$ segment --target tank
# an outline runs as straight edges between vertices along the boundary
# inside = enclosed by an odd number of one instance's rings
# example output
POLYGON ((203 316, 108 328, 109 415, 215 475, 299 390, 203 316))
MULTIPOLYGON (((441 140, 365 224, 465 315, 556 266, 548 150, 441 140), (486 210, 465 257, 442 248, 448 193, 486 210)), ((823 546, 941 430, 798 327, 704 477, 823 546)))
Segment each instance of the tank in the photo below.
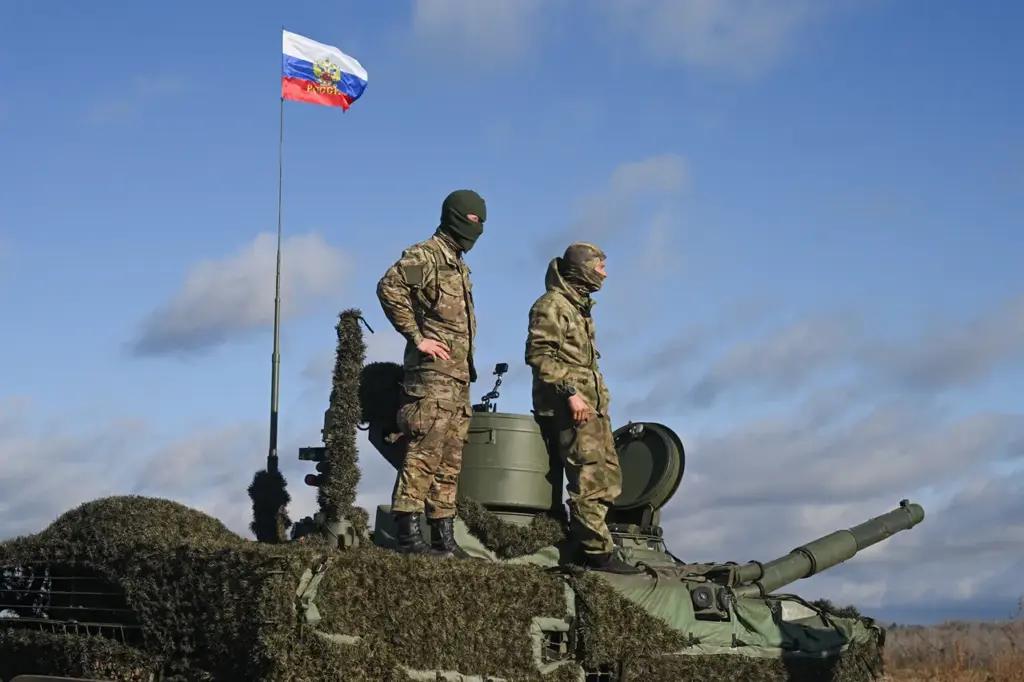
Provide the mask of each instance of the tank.
POLYGON ((609 525, 621 556, 644 572, 635 576, 602 574, 573 566, 567 543, 562 464, 549 451, 532 416, 497 411, 496 398, 506 364, 497 366, 495 387, 474 408, 463 466, 455 536, 466 550, 484 562, 397 554, 388 506, 377 507, 372 519, 352 502, 359 475, 354 435, 360 427, 383 457, 397 467, 404 451, 392 410, 402 368, 393 363, 363 363, 365 352, 355 310, 340 315, 338 363, 321 445, 300 449, 299 459, 316 463, 319 474, 305 478, 317 491, 320 512, 295 523, 262 513, 259 500, 284 500, 284 479, 269 466, 252 480, 255 542, 230 531, 218 519, 170 500, 130 495, 110 496, 71 509, 36 534, 0 542, 0 680, 261 681, 636 682, 677 682, 681 680, 829 680, 855 682, 881 677, 885 630, 871 619, 822 601, 810 602, 786 590, 803 579, 854 559, 858 552, 923 522, 925 510, 910 501, 852 528, 835 531, 767 561, 693 562, 678 558, 667 546, 659 512, 680 490, 687 458, 681 438, 663 423, 638 421, 624 424, 613 432, 623 471, 623 492, 609 510, 609 525), (278 519, 276 531, 259 519, 278 519), (291 526, 291 537, 278 535, 282 526, 291 526))

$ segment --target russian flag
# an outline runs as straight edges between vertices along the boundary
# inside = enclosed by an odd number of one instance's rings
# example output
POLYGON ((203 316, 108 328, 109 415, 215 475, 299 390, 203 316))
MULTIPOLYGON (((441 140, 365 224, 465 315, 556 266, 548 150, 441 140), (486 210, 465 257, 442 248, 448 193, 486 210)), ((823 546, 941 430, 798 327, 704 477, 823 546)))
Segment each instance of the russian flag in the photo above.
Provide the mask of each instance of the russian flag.
POLYGON ((297 101, 329 106, 339 106, 345 111, 363 94, 368 78, 367 72, 357 60, 333 46, 323 44, 289 31, 283 31, 282 98, 297 101))

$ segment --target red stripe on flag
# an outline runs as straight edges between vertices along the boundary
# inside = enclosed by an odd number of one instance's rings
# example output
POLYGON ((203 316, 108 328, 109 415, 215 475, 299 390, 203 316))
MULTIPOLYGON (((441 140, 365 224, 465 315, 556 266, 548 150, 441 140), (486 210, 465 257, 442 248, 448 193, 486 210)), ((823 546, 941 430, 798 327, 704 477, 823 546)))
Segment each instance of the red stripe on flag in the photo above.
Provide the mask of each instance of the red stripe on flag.
POLYGON ((306 80, 282 77, 282 91, 281 95, 284 99, 334 107, 341 107, 345 112, 352 102, 348 96, 340 92, 334 93, 323 92, 324 87, 306 80))

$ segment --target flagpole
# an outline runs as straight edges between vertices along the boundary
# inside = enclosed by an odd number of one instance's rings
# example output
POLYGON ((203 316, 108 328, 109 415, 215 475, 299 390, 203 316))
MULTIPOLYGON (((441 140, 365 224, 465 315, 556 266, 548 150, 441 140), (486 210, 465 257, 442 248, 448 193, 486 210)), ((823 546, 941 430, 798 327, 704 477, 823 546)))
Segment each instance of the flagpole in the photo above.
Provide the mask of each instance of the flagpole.
POLYGON ((283 193, 283 126, 284 96, 280 100, 279 129, 279 190, 278 205, 275 294, 274 309, 274 328, 271 388, 270 437, 267 465, 268 472, 275 473, 278 469, 277 443, 278 439, 278 389, 280 358, 279 348, 280 330, 281 284, 282 205, 283 193))

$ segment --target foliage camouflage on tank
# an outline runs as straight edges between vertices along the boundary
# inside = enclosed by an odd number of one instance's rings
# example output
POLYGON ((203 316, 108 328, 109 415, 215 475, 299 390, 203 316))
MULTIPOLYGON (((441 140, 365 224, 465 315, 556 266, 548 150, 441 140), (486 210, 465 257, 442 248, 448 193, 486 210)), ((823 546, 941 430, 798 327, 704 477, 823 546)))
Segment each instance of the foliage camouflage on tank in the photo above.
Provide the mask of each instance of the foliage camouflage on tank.
POLYGON ((257 471, 248 489, 253 509, 253 520, 249 523, 250 530, 259 542, 276 543, 287 541, 288 530, 293 524, 286 510, 291 499, 284 476, 280 471, 265 468, 257 471))
MULTIPOLYGON (((389 682, 444 679, 465 682, 611 682, 739 679, 761 682, 791 680, 859 682, 880 676, 885 632, 869 618, 771 591, 849 558, 859 550, 923 520, 921 508, 910 503, 848 531, 838 531, 766 564, 683 564, 665 550, 655 512, 619 509, 620 521, 642 520, 615 526, 624 553, 647 566, 647 576, 604 576, 558 564, 565 541, 564 509, 538 510, 526 524, 522 514, 462 495, 457 526, 460 544, 487 562, 401 555, 369 542, 365 511, 353 506, 358 474, 354 437, 357 424, 364 423, 375 446, 392 462, 401 444, 387 439, 390 391, 367 385, 373 375, 393 390, 394 368, 383 362, 362 367, 365 354, 357 309, 339 316, 337 363, 321 458, 331 463, 319 519, 299 522, 290 542, 251 542, 210 516, 169 500, 132 496, 105 497, 68 511, 40 533, 0 542, 0 647, 0 680, 31 673, 113 680, 225 681, 287 682, 341 680, 389 682), (326 530, 342 520, 353 530, 345 543, 326 530), (352 515, 344 520, 325 518, 324 509, 352 515)), ((520 417, 491 412, 479 415, 489 437, 467 445, 468 461, 504 436, 493 430, 520 417)), ((657 428, 622 430, 625 447, 647 447, 661 437, 668 460, 682 456, 657 428)), ((254 521, 272 519, 275 540, 281 530, 282 495, 271 492, 262 508, 254 502, 254 521)), ((660 507, 674 491, 683 470, 678 460, 653 487, 660 507)), ((372 540, 386 545, 386 524, 377 523, 372 540)), ((471 472, 469 490, 484 490, 481 476, 471 472)), ((549 490, 533 495, 539 506, 549 490)))
MULTIPOLYGON (((437 670, 531 681, 576 679, 580 666, 573 661, 545 675, 536 667, 534 624, 567 627, 575 610, 582 664, 595 671, 604 664, 623 665, 653 681, 676 679, 677 674, 732 674, 740 657, 715 655, 660 659, 658 655, 698 646, 612 589, 604 580, 590 573, 570 571, 567 576, 525 565, 436 560, 398 554, 372 546, 340 551, 318 543, 275 545, 246 541, 203 513, 166 500, 129 496, 100 499, 69 511, 41 533, 0 544, 0 566, 50 566, 53 578, 98 577, 122 594, 121 601, 91 604, 91 618, 112 623, 89 636, 6 627, 0 639, 0 680, 22 673, 69 674, 116 680, 143 680, 162 666, 171 680, 409 680, 406 670, 437 670), (321 578, 306 594, 301 587, 313 575, 321 578)), ((831 669, 846 676, 823 679, 859 679, 878 666, 877 630, 864 626, 868 637, 836 659, 798 662, 759 658, 739 662, 757 680, 789 679, 790 671, 831 669)), ((51 627, 69 631, 68 606, 49 606, 51 627)), ((33 604, 23 603, 18 612, 32 614, 33 604)), ((4 604, 12 599, 5 586, 4 604)))
POLYGON ((355 506, 356 491, 361 477, 356 442, 356 429, 361 420, 361 409, 359 396, 360 374, 366 354, 366 347, 359 324, 365 322, 359 309, 347 309, 340 314, 336 327, 337 345, 328 412, 325 418, 324 442, 325 448, 323 482, 318 489, 318 506, 324 519, 347 519, 352 525, 356 536, 364 536, 368 526, 368 516, 365 510, 355 506))

